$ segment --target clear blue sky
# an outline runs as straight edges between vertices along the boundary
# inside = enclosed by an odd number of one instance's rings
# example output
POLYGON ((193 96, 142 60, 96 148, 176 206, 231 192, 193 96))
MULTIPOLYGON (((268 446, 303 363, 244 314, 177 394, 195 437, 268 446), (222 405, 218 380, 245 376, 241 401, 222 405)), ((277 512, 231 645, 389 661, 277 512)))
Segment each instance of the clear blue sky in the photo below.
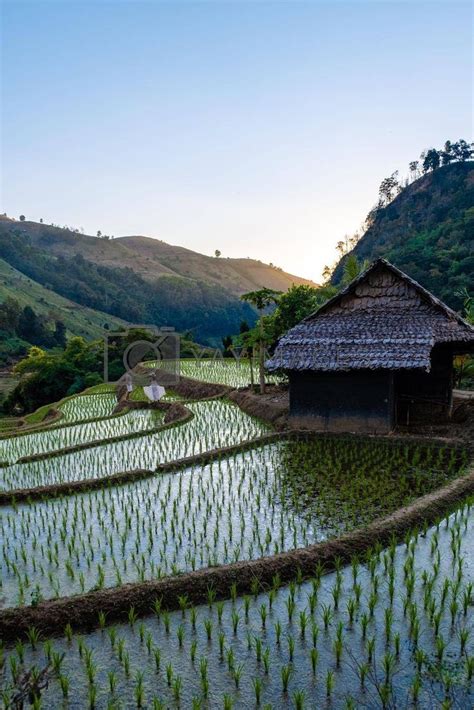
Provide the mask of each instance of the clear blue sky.
POLYGON ((441 147, 445 140, 472 137, 472 4, 444 2, 204 2, 38 1, 2 3, 2 213, 85 228, 86 233, 143 234, 210 254, 218 247, 225 256, 250 256, 275 263, 290 271, 319 280, 323 266, 334 259, 337 239, 356 230, 375 201, 380 180, 398 168, 402 174, 425 147, 441 147))

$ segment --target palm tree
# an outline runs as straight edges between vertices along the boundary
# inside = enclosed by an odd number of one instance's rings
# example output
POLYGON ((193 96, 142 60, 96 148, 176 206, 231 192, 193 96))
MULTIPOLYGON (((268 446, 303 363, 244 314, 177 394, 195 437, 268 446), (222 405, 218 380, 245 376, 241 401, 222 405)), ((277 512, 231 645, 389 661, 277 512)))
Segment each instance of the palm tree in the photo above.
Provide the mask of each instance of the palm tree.
POLYGON ((277 303, 282 292, 267 288, 263 288, 259 290, 246 293, 241 296, 241 300, 247 302, 256 307, 259 313, 259 320, 258 324, 259 328, 258 336, 259 356, 259 371, 260 391, 261 395, 265 393, 265 373, 264 369, 265 349, 265 341, 266 341, 264 329, 263 311, 270 305, 277 303))

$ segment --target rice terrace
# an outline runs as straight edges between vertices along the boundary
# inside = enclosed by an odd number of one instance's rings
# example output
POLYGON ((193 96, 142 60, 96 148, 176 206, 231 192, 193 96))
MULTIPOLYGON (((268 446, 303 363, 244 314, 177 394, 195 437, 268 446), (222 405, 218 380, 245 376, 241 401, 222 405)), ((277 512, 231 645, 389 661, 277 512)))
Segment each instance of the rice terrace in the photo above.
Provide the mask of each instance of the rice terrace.
POLYGON ((239 336, 222 338, 223 350, 200 345, 167 327, 157 333, 143 325, 106 333, 102 343, 72 336, 60 349, 32 346, 12 369, 18 379, 4 399, 0 444, 0 673, 4 708, 245 708, 471 708, 474 704, 474 522, 474 403, 469 356, 474 349, 472 299, 465 295, 463 316, 385 259, 377 259, 337 288, 325 286, 322 302, 314 303, 315 287, 295 285, 285 294, 266 288, 243 295, 262 313, 254 328, 242 327, 239 336), (274 342, 266 344, 265 328, 276 325, 296 299, 309 296, 311 309, 303 319, 291 311, 290 324, 274 342), (102 346, 113 377, 100 377, 102 346))
MULTIPOLYGON (((8 708, 22 687, 35 694, 37 707, 298 707, 394 707, 452 699, 457 708, 473 703, 474 645, 471 610, 474 600, 472 558, 474 483, 470 447, 465 442, 419 436, 356 437, 274 427, 239 408, 229 395, 245 393, 250 373, 246 360, 202 360, 181 362, 183 374, 176 391, 168 391, 157 408, 147 408, 143 388, 134 389, 125 407, 117 411, 117 387, 102 385, 58 403, 54 421, 28 424, 25 430, 6 431, 1 438, 1 607, 3 702, 8 708), (186 416, 167 427, 166 412, 178 403, 186 416), (67 484, 85 479, 82 491, 67 490, 67 484), (118 472, 130 474, 129 482, 113 482, 118 472), (23 489, 31 496, 19 500, 23 489)), ((266 386, 270 400, 284 387, 276 380, 266 386)))
POLYGON ((427 2, 250 0, 0 0, 1 88, 0 165, 0 710, 474 710, 474 144, 472 136, 473 0, 427 2))

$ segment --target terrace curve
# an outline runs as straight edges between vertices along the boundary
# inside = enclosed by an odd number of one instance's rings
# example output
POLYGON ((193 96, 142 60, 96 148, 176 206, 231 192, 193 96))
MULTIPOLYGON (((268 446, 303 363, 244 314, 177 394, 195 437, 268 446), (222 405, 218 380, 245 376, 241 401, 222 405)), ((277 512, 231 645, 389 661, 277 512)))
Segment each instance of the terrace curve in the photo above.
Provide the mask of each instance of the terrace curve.
POLYGON ((230 598, 232 584, 240 596, 255 589, 255 579, 261 591, 270 588, 274 577, 278 574, 282 582, 289 582, 297 576, 310 577, 318 563, 322 565, 325 573, 332 571, 338 563, 348 563, 356 555, 360 555, 373 547, 375 540, 385 545, 394 539, 400 541, 405 534, 422 525, 434 523, 453 510, 458 503, 474 495, 474 466, 468 474, 457 479, 433 493, 423 496, 408 506, 377 520, 365 527, 315 545, 271 556, 197 571, 158 580, 127 584, 117 587, 41 602, 36 606, 10 608, 0 611, 0 636, 6 641, 18 639, 32 627, 45 634, 52 635, 62 634, 68 622, 76 631, 86 631, 99 627, 99 610, 105 614, 108 622, 126 621, 131 605, 139 616, 150 615, 155 599, 161 599, 162 608, 172 611, 179 608, 179 596, 186 595, 190 603, 197 604, 206 602, 209 588, 214 588, 217 599, 230 598))
MULTIPOLYGON (((178 595, 187 594, 190 601, 196 603, 206 602, 208 588, 213 586, 219 599, 229 597, 231 585, 235 584, 239 595, 251 591, 257 578, 261 590, 269 587, 274 576, 277 572, 283 582, 291 580, 298 574, 309 576, 317 563, 323 564, 326 572, 333 569, 337 560, 344 562, 372 547, 374 539, 386 544, 393 538, 399 539, 414 527, 436 521, 467 497, 474 495, 474 469, 438 490, 418 499, 408 506, 375 521, 368 526, 312 546, 261 558, 164 578, 157 581, 134 583, 40 603, 34 607, 11 608, 0 611, 0 636, 6 640, 16 638, 30 627, 35 626, 44 633, 53 634, 62 633, 67 622, 80 631, 98 626, 98 610, 104 611, 109 621, 126 619, 129 608, 133 605, 140 615, 149 614, 152 603, 158 596, 163 598, 163 607, 171 610, 177 608, 178 595)), ((74 493, 96 487, 111 486, 154 475, 156 471, 134 470, 112 475, 101 479, 90 479, 33 489, 24 489, 0 493, 0 504, 20 500, 31 500, 49 496, 74 493)), ((173 461, 160 466, 156 472, 171 471, 193 463, 205 463, 232 453, 252 448, 259 443, 270 442, 280 438, 302 435, 297 432, 281 432, 268 434, 230 447, 221 447, 205 453, 173 461)), ((188 397, 204 384, 186 377, 182 390, 188 397)), ((180 424, 189 419, 190 412, 186 409, 186 414, 165 426, 166 428, 180 424)), ((208 397, 224 397, 230 390, 226 388, 208 397)))

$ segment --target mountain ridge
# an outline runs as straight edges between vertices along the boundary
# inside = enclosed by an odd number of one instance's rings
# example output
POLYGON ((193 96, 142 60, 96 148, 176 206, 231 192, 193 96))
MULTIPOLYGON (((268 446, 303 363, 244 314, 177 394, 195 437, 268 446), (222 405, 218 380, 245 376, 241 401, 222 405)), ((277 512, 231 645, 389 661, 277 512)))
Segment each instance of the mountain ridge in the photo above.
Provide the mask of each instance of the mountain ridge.
POLYGON ((13 229, 23 231, 31 238, 33 243, 43 248, 48 248, 54 255, 69 256, 79 253, 85 258, 99 265, 114 267, 129 267, 147 280, 152 281, 165 275, 202 280, 219 285, 225 284, 225 289, 236 295, 265 286, 277 290, 287 290, 293 283, 315 285, 311 280, 288 273, 272 265, 248 258, 215 257, 205 255, 182 246, 172 245, 162 240, 142 235, 123 236, 112 239, 95 237, 63 228, 30 221, 14 221, 3 218, 0 222, 0 234, 13 229))
POLYGON ((103 312, 127 322, 172 326, 178 331, 190 333, 202 344, 221 345, 221 337, 239 332, 243 320, 251 326, 256 322, 256 310, 239 298, 242 293, 264 287, 285 291, 294 283, 308 283, 308 279, 300 279, 271 266, 252 260, 235 260, 210 257, 146 237, 128 237, 113 239, 91 237, 66 229, 22 220, 18 222, 4 217, 0 221, 0 257, 17 270, 45 288, 81 306, 103 312))
POLYGON ((372 223, 354 247, 340 259, 332 275, 332 283, 340 285, 344 272, 344 263, 349 255, 355 255, 359 261, 372 261, 379 257, 385 258, 406 273, 455 310, 462 309, 463 299, 460 290, 474 291, 474 161, 466 161, 443 166, 427 173, 407 186, 387 205, 377 210, 372 223))

